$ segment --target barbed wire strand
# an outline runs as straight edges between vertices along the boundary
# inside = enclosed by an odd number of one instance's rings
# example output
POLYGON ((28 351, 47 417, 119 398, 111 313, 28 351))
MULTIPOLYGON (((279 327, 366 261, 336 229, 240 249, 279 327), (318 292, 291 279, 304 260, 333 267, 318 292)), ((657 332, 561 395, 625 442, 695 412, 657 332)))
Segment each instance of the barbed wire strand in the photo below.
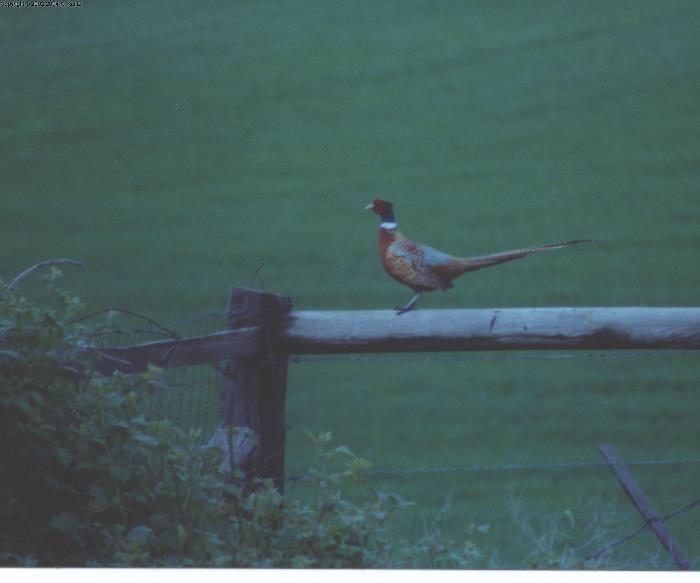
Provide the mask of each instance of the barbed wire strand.
MULTIPOLYGON (((482 466, 445 467, 394 469, 384 469, 369 471, 373 475, 412 475, 420 473, 449 473, 503 471, 548 470, 575 469, 605 467, 609 465, 605 462, 569 462, 538 464, 506 464, 495 466, 482 465, 482 466)), ((700 459, 689 458, 676 460, 639 460, 626 462, 627 465, 635 465, 639 466, 650 465, 689 465, 700 464, 700 459)))
MULTIPOLYGON (((386 468, 363 471, 362 475, 368 477, 391 476, 408 476, 421 474, 499 472, 537 470, 552 470, 575 469, 608 467, 607 461, 592 461, 590 462, 571 462, 519 464, 514 463, 497 465, 482 465, 434 467, 398 468, 386 468)), ((686 459, 666 460, 657 459, 647 460, 636 460, 626 461, 625 465, 636 466, 681 465, 700 465, 700 458, 684 458, 686 459)), ((296 480, 303 480, 311 476, 304 474, 287 474, 285 479, 296 480)))
POLYGON ((700 356, 700 351, 684 349, 678 350, 618 350, 603 349, 596 351, 569 352, 563 353, 515 353, 509 352, 495 353, 445 353, 441 354, 429 353, 415 353, 408 355, 388 354, 356 355, 315 355, 311 356, 295 355, 290 355, 289 362, 293 364, 314 364, 330 362, 399 362, 426 361, 430 362, 469 361, 565 360, 607 358, 643 358, 655 356, 700 356))
MULTIPOLYGON (((646 530, 651 529, 651 520, 649 520, 636 530, 609 544, 584 559, 586 561, 597 559, 617 546, 637 536, 646 530)), ((658 518, 662 523, 696 506, 700 505, 700 498, 698 498, 677 509, 658 518)))

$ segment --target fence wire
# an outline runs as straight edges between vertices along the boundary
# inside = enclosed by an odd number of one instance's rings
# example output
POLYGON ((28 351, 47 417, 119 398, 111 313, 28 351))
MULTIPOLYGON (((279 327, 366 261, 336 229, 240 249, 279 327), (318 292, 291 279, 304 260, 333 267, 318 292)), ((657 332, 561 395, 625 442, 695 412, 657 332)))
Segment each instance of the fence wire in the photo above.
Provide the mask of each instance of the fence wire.
MULTIPOLYGON (((432 467, 396 468, 386 468, 367 471, 362 474, 369 477, 393 477, 412 476, 422 474, 482 473, 487 472, 545 471, 550 470, 559 470, 595 468, 608 467, 607 462, 599 462, 595 461, 585 462, 576 462, 547 463, 537 464, 519 464, 515 463, 498 465, 483 465, 461 466, 432 467)), ((661 466, 684 465, 700 465, 700 458, 686 458, 684 459, 661 459, 625 461, 625 465, 634 466, 661 466)), ((305 475, 298 474, 287 476, 291 479, 304 479, 305 475)))
POLYGON ((694 350, 608 350, 586 351, 555 352, 491 353, 478 352, 470 353, 424 353, 400 354, 381 354, 323 355, 290 355, 289 362, 293 364, 308 364, 362 362, 439 362, 500 361, 562 361, 588 359, 616 359, 620 360, 671 357, 677 356, 692 357, 700 357, 700 351, 694 350))

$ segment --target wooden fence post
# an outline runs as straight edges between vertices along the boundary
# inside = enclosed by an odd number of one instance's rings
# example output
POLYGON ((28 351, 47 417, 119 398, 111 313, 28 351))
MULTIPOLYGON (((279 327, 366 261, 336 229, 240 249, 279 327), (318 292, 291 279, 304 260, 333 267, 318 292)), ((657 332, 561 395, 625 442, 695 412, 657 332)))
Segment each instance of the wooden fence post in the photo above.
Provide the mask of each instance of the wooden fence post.
POLYGON ((634 479, 627 468, 620 459, 610 444, 604 444, 599 447, 599 450, 611 468, 627 496, 666 549, 670 553, 679 569, 684 570, 689 570, 691 566, 683 550, 665 526, 648 501, 644 493, 634 479))
POLYGON ((291 310, 292 303, 289 297, 250 289, 232 288, 229 295, 228 310, 228 327, 232 329, 256 325, 261 331, 261 349, 258 354, 231 359, 226 366, 224 422, 225 430, 236 428, 235 443, 232 454, 233 464, 245 473, 248 487, 252 488, 255 478, 272 479, 277 489, 282 493, 284 483, 285 411, 287 368, 288 355, 273 352, 271 340, 287 313, 291 310))

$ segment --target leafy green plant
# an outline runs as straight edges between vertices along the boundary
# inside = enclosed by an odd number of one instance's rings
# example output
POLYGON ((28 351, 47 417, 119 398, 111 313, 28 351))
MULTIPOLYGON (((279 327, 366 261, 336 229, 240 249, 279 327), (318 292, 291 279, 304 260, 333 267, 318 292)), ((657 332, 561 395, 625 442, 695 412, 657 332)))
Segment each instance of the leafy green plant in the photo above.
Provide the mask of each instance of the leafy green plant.
POLYGON ((57 288, 60 271, 54 267, 44 279, 49 296, 41 302, 31 301, 0 281, 0 519, 4 526, 0 534, 0 565, 77 566, 332 567, 469 566, 474 550, 456 555, 445 546, 394 542, 387 526, 392 513, 407 503, 398 496, 376 491, 367 485, 363 474, 370 464, 344 446, 332 447, 330 432, 308 436, 316 451, 316 464, 302 477, 311 489, 311 496, 283 499, 270 482, 260 482, 252 493, 242 490, 239 476, 228 477, 219 470, 222 454, 218 449, 201 446, 204 437, 196 431, 185 432, 168 421, 147 419, 142 413, 155 394, 168 389, 167 377, 155 367, 142 374, 103 376, 97 372, 94 347, 105 334, 116 329, 118 316, 106 311, 99 322, 82 317, 86 306, 76 297, 57 288))

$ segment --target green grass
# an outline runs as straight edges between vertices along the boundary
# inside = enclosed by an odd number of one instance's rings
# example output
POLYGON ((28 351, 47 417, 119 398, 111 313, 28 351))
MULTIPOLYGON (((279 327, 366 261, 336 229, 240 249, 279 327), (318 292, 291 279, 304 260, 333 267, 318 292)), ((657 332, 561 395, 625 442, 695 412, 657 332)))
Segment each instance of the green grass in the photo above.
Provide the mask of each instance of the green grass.
MULTIPOLYGON (((70 271, 69 284, 96 305, 128 307, 166 322, 224 308, 229 285, 246 285, 261 261, 265 288, 289 294, 299 309, 387 308, 407 301, 411 294, 384 275, 376 255, 376 218, 361 210, 376 195, 393 201, 404 233, 463 256, 578 237, 600 238, 599 244, 533 258, 466 276, 448 293, 423 297, 423 308, 572 305, 698 305, 697 249, 700 238, 700 75, 699 4, 689 1, 475 3, 331 1, 277 3, 107 2, 74 9, 4 9, 0 23, 2 213, 0 217, 0 272, 6 277, 39 260, 62 256, 81 258, 87 267, 70 271)), ((378 361, 301 363, 290 368, 288 469, 304 468, 303 429, 326 429, 381 468, 598 460, 597 444, 609 440, 626 459, 699 457, 698 359, 692 356, 657 355, 641 359, 586 359, 566 361, 378 361)), ((402 518, 406 533, 421 528, 421 514, 434 515, 451 495, 453 506, 444 526, 458 537, 472 520, 492 524, 488 542, 500 549, 496 564, 523 564, 528 542, 515 540, 507 490, 512 485, 527 508, 556 515, 596 499, 619 501, 620 520, 637 525, 608 469, 418 476, 377 480, 419 503, 402 518)), ((697 497, 698 467, 656 466, 632 470, 661 512, 697 497)), ((692 558, 700 555, 694 522, 679 518, 671 525, 692 558)))

